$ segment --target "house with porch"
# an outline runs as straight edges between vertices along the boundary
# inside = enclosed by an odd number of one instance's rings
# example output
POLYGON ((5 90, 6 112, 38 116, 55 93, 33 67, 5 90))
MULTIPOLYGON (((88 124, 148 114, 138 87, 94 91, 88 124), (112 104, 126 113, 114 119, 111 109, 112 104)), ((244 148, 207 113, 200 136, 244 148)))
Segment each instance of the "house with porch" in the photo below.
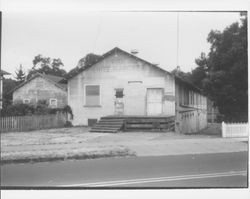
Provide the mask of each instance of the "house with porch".
POLYGON ((67 85, 66 80, 62 77, 52 75, 48 75, 39 73, 37 73, 16 87, 11 91, 10 92, 13 96, 13 104, 23 103, 24 104, 30 104, 35 105, 39 103, 47 104, 49 106, 47 107, 56 108, 62 108, 67 105, 67 85))
POLYGON ((121 129, 126 130, 150 130, 173 131, 184 133, 194 133, 206 127, 206 98, 198 88, 163 69, 158 66, 140 58, 133 54, 116 47, 103 55, 91 65, 82 68, 68 79, 68 104, 72 109, 74 116, 72 121, 73 125, 86 125, 93 126, 91 131, 96 132, 116 132, 121 129))

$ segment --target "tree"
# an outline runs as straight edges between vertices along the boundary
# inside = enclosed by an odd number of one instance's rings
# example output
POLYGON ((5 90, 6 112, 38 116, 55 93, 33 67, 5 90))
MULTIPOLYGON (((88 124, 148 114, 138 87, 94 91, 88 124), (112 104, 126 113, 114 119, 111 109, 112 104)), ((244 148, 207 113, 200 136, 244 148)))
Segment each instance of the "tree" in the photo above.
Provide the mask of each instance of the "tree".
POLYGON ((33 66, 31 70, 29 71, 28 78, 32 77, 31 76, 37 72, 46 74, 58 76, 62 76, 66 75, 66 71, 61 68, 64 66, 60 58, 54 59, 56 58, 52 59, 49 57, 43 57, 43 56, 39 54, 40 55, 35 56, 33 60, 33 66))
POLYGON ((191 83, 191 73, 190 72, 184 73, 186 72, 181 71, 180 66, 177 66, 177 68, 171 71, 171 75, 172 74, 181 78, 184 80, 185 80, 191 83))
POLYGON ((200 88, 204 88, 204 83, 208 75, 207 58, 205 54, 206 53, 201 53, 200 57, 196 59, 195 58, 195 62, 198 66, 193 70, 192 71, 190 76, 191 82, 195 85, 200 88))
POLYGON ((5 77, 3 80, 3 108, 11 104, 12 104, 12 93, 9 93, 10 91, 16 87, 18 83, 14 80, 10 78, 6 79, 5 77))
POLYGON ((67 77, 71 77, 73 75, 78 73, 80 69, 86 68, 97 62, 101 57, 100 55, 97 55, 93 53, 90 53, 88 54, 79 60, 77 66, 68 72, 67 77))
POLYGON ((101 56, 99 55, 97 55, 93 53, 90 53, 88 54, 79 60, 78 64, 76 65, 80 68, 85 67, 87 67, 98 61, 101 56))
POLYGON ((204 59, 198 59, 198 66, 206 66, 205 73, 207 69, 207 76, 202 80, 204 84, 203 87, 208 95, 209 95, 218 107, 220 112, 225 115, 227 120, 236 120, 240 121, 248 119, 248 81, 247 38, 247 17, 242 13, 241 23, 234 23, 221 32, 213 29, 209 34, 207 40, 211 45, 209 55, 204 59))
POLYGON ((17 80, 17 84, 20 84, 25 81, 26 76, 25 71, 24 73, 21 63, 19 67, 15 72, 16 75, 15 78, 17 80))

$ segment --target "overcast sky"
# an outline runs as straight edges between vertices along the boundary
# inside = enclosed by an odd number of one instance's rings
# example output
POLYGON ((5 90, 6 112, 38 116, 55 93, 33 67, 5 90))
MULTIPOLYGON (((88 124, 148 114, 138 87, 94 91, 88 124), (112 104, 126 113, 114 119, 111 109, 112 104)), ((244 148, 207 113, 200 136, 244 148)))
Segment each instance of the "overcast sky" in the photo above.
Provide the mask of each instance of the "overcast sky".
MULTIPOLYGON (((26 71, 32 67, 32 61, 34 57, 39 54, 53 58, 61 58, 64 64, 64 69, 68 71, 77 65, 78 60, 90 52, 101 55, 115 47, 128 51, 135 49, 139 50, 138 56, 150 62, 159 63, 159 66, 169 71, 173 70, 177 64, 177 12, 171 12, 85 12, 72 12, 17 12, 13 11, 9 12, 3 12, 2 35, 2 68, 13 73, 21 63, 26 71)), ((222 30, 234 22, 239 21, 240 17, 238 12, 181 12, 179 15, 179 56, 178 63, 183 71, 187 72, 196 67, 194 60, 203 52, 208 53, 210 45, 207 42, 208 33, 212 30, 222 30)))

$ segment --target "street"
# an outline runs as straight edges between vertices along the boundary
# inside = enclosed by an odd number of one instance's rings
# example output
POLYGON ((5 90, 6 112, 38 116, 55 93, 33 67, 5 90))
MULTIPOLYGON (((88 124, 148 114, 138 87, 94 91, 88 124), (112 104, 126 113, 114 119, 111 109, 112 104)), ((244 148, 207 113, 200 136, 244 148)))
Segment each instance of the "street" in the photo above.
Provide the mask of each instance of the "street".
POLYGON ((233 153, 202 154, 190 155, 142 157, 114 158, 86 160, 68 161, 49 162, 29 164, 7 164, 1 166, 1 185, 3 188, 20 187, 94 187, 161 187, 159 188, 181 187, 247 187, 247 163, 248 159, 247 152, 237 152, 233 153))

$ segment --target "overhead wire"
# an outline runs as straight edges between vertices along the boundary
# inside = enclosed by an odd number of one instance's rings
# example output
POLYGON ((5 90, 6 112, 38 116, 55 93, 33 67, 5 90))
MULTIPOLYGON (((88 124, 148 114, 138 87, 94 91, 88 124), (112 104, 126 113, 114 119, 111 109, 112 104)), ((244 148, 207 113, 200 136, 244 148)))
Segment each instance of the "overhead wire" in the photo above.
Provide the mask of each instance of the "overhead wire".
POLYGON ((92 52, 94 53, 96 49, 98 39, 100 34, 102 22, 102 15, 100 12, 99 22, 97 27, 97 31, 95 39, 93 45, 92 52))

